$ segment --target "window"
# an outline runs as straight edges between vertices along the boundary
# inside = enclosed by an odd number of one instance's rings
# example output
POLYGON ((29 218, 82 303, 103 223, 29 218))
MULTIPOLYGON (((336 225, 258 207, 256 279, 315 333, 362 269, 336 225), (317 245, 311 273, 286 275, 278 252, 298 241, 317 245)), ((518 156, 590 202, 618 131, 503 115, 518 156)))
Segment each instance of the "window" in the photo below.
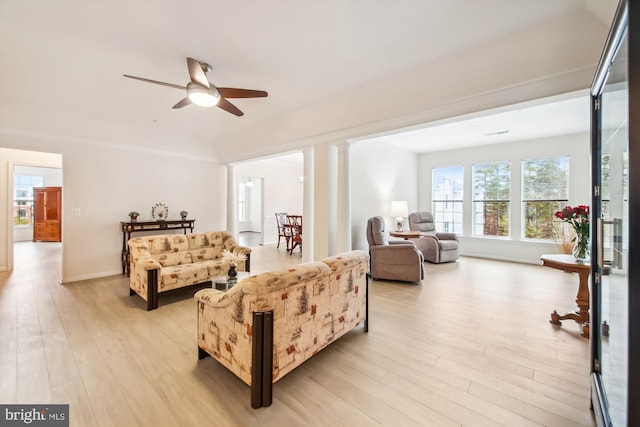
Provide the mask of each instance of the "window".
POLYGON ((238 194, 238 222, 246 222, 246 183, 239 183, 238 194))
POLYGON ((462 234, 463 188, 463 180, 464 168, 461 166, 449 166, 451 167, 434 168, 432 174, 432 208, 436 229, 437 231, 450 232, 462 234))
POLYGON ((554 236, 554 213, 568 204, 568 186, 569 160, 567 156, 549 158, 528 160, 522 160, 522 185, 523 237, 529 239, 537 239, 552 240, 554 236))
POLYGON ((479 236, 490 236, 505 237, 509 236, 510 181, 510 162, 494 162, 474 165, 473 166, 473 234, 479 236))
POLYGON ((31 226, 33 223, 33 187, 42 187, 44 184, 44 179, 42 176, 20 175, 14 175, 13 220, 15 226, 31 226))

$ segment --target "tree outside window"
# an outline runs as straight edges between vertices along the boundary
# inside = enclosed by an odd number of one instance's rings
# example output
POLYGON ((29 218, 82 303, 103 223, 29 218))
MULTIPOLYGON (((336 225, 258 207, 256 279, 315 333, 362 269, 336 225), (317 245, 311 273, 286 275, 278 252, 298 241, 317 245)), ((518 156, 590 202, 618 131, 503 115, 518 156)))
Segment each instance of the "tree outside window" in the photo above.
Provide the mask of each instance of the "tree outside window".
POLYGON ((434 168, 432 172, 432 208, 436 229, 437 231, 450 232, 462 234, 463 230, 462 226, 463 222, 463 182, 464 170, 463 166, 448 166, 450 167, 434 168))
POLYGON ((527 160, 522 160, 523 238, 528 239, 552 240, 554 236, 554 213, 568 204, 568 190, 569 156, 527 160))
POLYGON ((510 162, 493 162, 473 165, 473 234, 477 236, 509 237, 510 186, 510 162))

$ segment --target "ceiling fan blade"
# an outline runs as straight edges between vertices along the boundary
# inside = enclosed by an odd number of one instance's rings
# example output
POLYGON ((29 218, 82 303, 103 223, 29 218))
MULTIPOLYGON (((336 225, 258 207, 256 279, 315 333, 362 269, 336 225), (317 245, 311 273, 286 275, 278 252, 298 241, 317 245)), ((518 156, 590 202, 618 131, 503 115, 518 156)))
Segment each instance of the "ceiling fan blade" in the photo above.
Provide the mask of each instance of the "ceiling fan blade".
POLYGON ((217 106, 222 109, 228 112, 237 116, 242 116, 245 114, 230 102, 228 100, 221 96, 218 102, 217 106))
POLYGON ((188 68, 189 74, 192 82, 198 84, 203 87, 210 88, 210 86, 205 74, 199 61, 192 58, 187 58, 188 68))
POLYGON ((180 101, 171 108, 176 109, 182 108, 191 104, 192 103, 190 99, 187 97, 186 97, 180 101))
POLYGON ((139 77, 123 74, 123 76, 129 78, 146 82, 165 86, 183 90, 186 90, 186 87, 169 83, 162 82, 154 80, 139 77))
POLYGON ((233 88, 222 88, 217 88, 221 95, 227 98, 246 98, 267 97, 268 95, 267 91, 245 89, 233 88))

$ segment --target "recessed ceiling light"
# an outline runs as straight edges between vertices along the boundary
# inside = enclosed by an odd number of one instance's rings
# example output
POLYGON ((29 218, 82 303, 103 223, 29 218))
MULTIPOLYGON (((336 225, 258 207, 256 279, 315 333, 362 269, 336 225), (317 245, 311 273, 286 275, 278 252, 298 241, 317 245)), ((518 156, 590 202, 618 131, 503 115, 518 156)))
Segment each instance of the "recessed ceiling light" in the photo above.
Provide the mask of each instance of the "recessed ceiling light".
POLYGON ((509 130, 500 130, 502 131, 498 131, 490 133, 486 133, 485 136, 490 136, 501 135, 506 134, 510 132, 509 130))

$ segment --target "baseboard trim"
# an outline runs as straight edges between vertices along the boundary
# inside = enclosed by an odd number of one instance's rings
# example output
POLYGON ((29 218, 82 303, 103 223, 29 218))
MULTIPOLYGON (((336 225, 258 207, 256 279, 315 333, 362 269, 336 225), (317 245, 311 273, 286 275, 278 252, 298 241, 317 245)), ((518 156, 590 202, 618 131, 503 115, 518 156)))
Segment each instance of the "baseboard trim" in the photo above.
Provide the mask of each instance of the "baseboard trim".
POLYGON ((76 276, 67 277, 63 277, 60 282, 62 285, 67 284, 88 280, 105 277, 118 275, 119 276, 123 276, 121 270, 115 270, 110 272, 104 272, 92 274, 76 276))

